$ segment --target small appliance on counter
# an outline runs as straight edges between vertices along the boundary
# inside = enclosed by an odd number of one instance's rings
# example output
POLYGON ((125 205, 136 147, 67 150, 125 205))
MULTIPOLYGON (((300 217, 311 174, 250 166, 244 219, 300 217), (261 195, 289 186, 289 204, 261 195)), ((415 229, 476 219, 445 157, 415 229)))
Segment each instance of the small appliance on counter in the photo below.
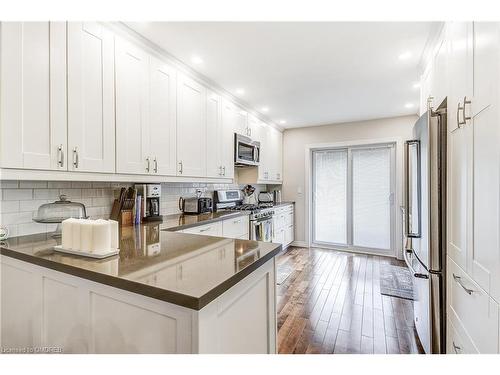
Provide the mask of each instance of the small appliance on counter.
POLYGON ((282 203, 282 194, 281 190, 274 190, 273 193, 273 200, 275 204, 279 204, 282 203))
POLYGON ((161 184, 140 184, 135 186, 137 191, 137 195, 143 197, 144 208, 142 211, 142 221, 155 221, 162 220, 160 213, 161 184))
POLYGON ((51 203, 42 204, 38 209, 37 214, 32 220, 38 223, 49 224, 57 223, 58 225, 55 232, 51 236, 57 238, 61 237, 62 230, 61 223, 65 220, 70 218, 81 219, 86 219, 87 217, 85 205, 81 203, 68 201, 66 195, 60 195, 59 200, 51 203))
POLYGON ((212 212, 212 199, 207 197, 201 197, 201 192, 197 192, 197 197, 185 197, 187 198, 181 197, 179 199, 179 210, 185 214, 196 215, 209 212, 212 212))
POLYGON ((254 205, 258 203, 255 194, 255 189, 256 188, 251 185, 246 185, 243 190, 243 202, 241 203, 248 205, 254 205))
POLYGON ((273 203, 274 199, 273 198, 273 194, 269 192, 260 192, 258 197, 259 203, 273 203))

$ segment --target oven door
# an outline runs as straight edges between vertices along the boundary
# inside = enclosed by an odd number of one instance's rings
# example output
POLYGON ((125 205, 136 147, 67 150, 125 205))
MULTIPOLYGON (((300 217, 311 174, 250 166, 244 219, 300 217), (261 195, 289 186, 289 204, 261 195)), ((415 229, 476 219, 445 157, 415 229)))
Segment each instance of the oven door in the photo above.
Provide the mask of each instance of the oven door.
POLYGON ((235 136, 235 165, 246 165, 257 166, 259 163, 260 146, 260 142, 254 141, 250 138, 236 133, 235 136))
POLYGON ((250 221, 251 229, 251 240, 257 241, 270 242, 272 241, 272 218, 260 220, 250 221))

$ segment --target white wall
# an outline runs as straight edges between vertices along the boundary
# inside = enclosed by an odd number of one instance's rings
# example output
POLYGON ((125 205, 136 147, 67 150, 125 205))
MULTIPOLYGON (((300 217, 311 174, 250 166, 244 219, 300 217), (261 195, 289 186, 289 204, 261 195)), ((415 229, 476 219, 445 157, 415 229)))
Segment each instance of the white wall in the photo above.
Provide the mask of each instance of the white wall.
MULTIPOLYGON (((355 144, 359 141, 386 139, 399 139, 403 141, 411 138, 412 128, 418 117, 414 116, 403 116, 401 117, 389 118, 357 122, 291 129, 287 129, 284 133, 283 200, 296 201, 295 221, 295 240, 300 243, 302 242, 309 243, 309 238, 307 216, 307 188, 306 163, 306 148, 313 144, 345 142, 355 144)), ((403 152, 401 144, 396 151, 396 164, 401 166, 403 152)), ((399 184, 398 189, 402 191, 402 168, 399 168, 396 180, 399 184)), ((399 210, 397 210, 396 222, 400 220, 399 210)))

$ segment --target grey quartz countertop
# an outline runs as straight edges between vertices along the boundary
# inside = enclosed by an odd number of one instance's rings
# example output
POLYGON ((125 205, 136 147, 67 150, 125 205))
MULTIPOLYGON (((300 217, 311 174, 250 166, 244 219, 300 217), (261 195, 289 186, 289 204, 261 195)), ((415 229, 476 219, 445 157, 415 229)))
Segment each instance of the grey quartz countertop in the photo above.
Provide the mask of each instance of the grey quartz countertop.
POLYGON ((279 244, 171 232, 171 227, 199 224, 222 218, 232 217, 237 213, 227 214, 208 214, 203 218, 187 218, 185 214, 180 218, 165 218, 164 222, 150 223, 132 227, 124 227, 120 229, 120 254, 104 259, 95 259, 60 253, 53 250, 54 246, 60 244, 60 239, 54 239, 48 233, 11 238, 1 243, 0 251, 2 255, 72 275, 192 309, 199 310, 278 254, 282 250, 279 244), (177 277, 179 267, 190 272, 183 272, 182 280, 177 277))

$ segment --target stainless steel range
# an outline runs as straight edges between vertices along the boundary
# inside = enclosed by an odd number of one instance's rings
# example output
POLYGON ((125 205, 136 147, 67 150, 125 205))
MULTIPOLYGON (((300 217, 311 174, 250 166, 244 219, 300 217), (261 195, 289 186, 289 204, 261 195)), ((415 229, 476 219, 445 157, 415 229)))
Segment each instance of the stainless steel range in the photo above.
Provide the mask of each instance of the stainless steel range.
POLYGON ((214 206, 216 211, 226 210, 239 211, 248 211, 250 215, 249 218, 250 226, 249 231, 251 240, 267 242, 271 242, 272 240, 273 229, 272 218, 274 214, 273 203, 255 204, 243 204, 243 193, 239 190, 222 190, 214 192, 214 206))

